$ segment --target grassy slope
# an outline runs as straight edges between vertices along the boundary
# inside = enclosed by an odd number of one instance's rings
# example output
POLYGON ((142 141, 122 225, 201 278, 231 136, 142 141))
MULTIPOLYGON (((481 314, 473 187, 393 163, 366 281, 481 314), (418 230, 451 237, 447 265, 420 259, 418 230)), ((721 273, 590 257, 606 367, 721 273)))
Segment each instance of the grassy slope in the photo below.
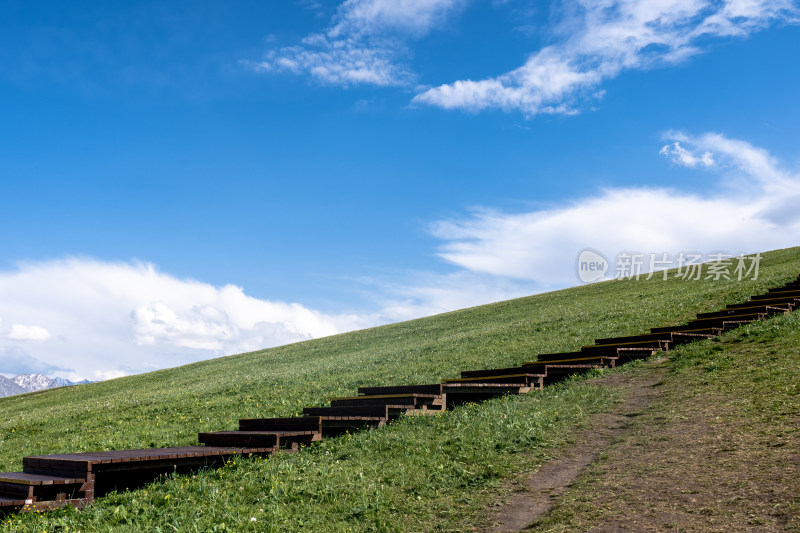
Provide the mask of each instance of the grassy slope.
MULTIPOLYGON (((22 455, 71 451, 193 444, 199 431, 235 428, 238 417, 298 414, 303 406, 322 405, 333 395, 352 394, 359 385, 433 382, 458 375, 459 370, 517 364, 543 352, 573 350, 597 337, 637 333, 655 325, 679 323, 699 312, 718 308, 794 278, 800 270, 800 248, 766 253, 758 281, 685 282, 680 280, 614 281, 494 304, 403 323, 91 385, 32 394, 0 401, 0 470, 19 469, 22 455)), ((226 520, 237 522, 257 504, 277 525, 319 512, 330 529, 347 529, 370 522, 376 529, 400 529, 407 524, 396 517, 419 514, 419 520, 446 523, 451 510, 475 508, 464 498, 477 487, 515 467, 514 453, 536 447, 526 435, 534 435, 537 443, 559 444, 559 433, 580 422, 581 418, 613 401, 612 395, 587 394, 577 385, 535 397, 502 400, 486 406, 420 422, 405 421, 389 431, 376 431, 327 444, 294 457, 271 459, 257 469, 251 465, 241 471, 260 477, 242 485, 243 499, 207 509, 207 528, 226 520), (331 478, 330 450, 353 445, 338 473, 331 478), (423 465, 418 469, 406 465, 386 471, 373 457, 377 452, 399 463, 415 461, 423 465), (302 473, 290 484, 275 469, 292 467, 302 462, 302 473), (371 497, 352 487, 353 475, 358 479, 357 488, 374 487, 371 497), (256 497, 271 491, 282 494, 266 503, 256 497), (430 453, 420 454, 415 445, 428 439, 430 453), (313 485, 319 490, 299 498, 298 489, 313 485), (465 429, 484 420, 482 433, 465 429), (518 422, 517 434, 509 429, 527 412, 528 422, 518 422), (476 461, 476 457, 495 457, 496 462, 476 461), (437 435, 454 435, 455 441, 440 440, 437 435), (423 510, 409 507, 419 497, 423 510), (491 430, 498 418, 506 421, 503 426, 491 430), (369 513, 378 523, 363 520, 363 513, 369 513), (392 502, 380 513, 381 502, 392 502), (308 500, 318 507, 302 507, 308 500), (536 403, 552 396, 551 403, 536 403), (341 494, 358 498, 362 505, 341 494)), ((108 502, 69 520, 87 521, 101 529, 108 519, 95 516, 108 502)), ((178 506, 147 520, 171 520, 194 515, 178 506)), ((150 490, 164 496, 178 486, 174 483, 150 490)), ((185 483, 208 483, 204 476, 185 483)), ((145 498, 139 491, 123 498, 145 498)))

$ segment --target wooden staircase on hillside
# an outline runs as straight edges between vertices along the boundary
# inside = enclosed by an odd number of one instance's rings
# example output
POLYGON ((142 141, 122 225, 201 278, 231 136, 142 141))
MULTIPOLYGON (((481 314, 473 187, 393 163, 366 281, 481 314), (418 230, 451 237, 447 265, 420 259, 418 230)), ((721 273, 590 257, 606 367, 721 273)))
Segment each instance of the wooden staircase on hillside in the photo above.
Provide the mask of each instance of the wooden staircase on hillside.
POLYGON ((792 312, 800 305, 800 275, 797 280, 719 311, 699 314, 685 325, 652 328, 649 333, 600 339, 576 352, 540 354, 535 361, 524 362, 518 367, 462 371, 460 378, 444 380, 437 384, 360 387, 357 396, 332 398, 329 407, 311 407, 303 409, 303 417, 240 419, 238 430, 199 433, 199 446, 190 446, 76 453, 23 457, 23 472, 0 473, 0 512, 43 510, 70 505, 80 508, 112 490, 122 490, 139 486, 164 474, 192 472, 205 467, 215 467, 238 455, 267 455, 283 451, 294 452, 327 436, 383 426, 399 416, 436 414, 461 403, 479 401, 506 394, 522 394, 531 392, 575 374, 599 368, 611 368, 628 361, 650 357, 659 351, 667 351, 678 345, 714 337, 727 330, 776 314, 792 312))

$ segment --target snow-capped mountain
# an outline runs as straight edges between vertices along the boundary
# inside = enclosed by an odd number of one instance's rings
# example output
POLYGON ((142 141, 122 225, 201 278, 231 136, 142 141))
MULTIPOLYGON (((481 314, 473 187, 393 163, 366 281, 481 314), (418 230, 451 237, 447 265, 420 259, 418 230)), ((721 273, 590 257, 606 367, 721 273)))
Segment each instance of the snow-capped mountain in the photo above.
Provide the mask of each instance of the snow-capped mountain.
POLYGON ((10 379, 0 375, 0 397, 5 397, 28 392, 32 392, 52 388, 79 384, 92 383, 87 380, 75 383, 60 377, 50 378, 40 374, 22 374, 10 379))
POLYGON ((12 381, 28 392, 32 392, 53 387, 54 380, 43 375, 39 374, 23 374, 13 377, 12 381))
POLYGON ((23 393, 28 391, 24 389, 10 379, 4 376, 0 375, 0 397, 10 396, 23 393))

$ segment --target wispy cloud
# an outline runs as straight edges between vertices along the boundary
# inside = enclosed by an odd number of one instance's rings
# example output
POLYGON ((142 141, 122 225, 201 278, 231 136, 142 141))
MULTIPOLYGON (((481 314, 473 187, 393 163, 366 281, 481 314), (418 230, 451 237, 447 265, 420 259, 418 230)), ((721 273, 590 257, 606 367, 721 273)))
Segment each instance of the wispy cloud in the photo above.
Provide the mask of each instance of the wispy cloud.
POLYGON ((347 0, 339 6, 337 12, 326 31, 312 34, 303 39, 301 45, 270 50, 261 61, 248 61, 244 63, 258 72, 288 72, 308 75, 322 83, 343 86, 368 84, 379 86, 410 85, 416 76, 402 62, 408 51, 405 43, 423 36, 461 6, 466 0, 347 0))
POLYGON ((547 286, 575 284, 575 259, 582 249, 593 248, 611 255, 628 250, 647 252, 715 251, 750 252, 797 245, 800 232, 800 213, 796 208, 800 195, 800 173, 784 170, 769 153, 744 141, 729 138, 717 133, 694 136, 679 132, 670 132, 667 139, 673 141, 661 153, 674 161, 674 145, 679 142, 685 161, 715 161, 713 165, 693 165, 715 172, 706 176, 708 193, 700 195, 669 188, 614 188, 553 208, 514 214, 483 208, 464 220, 442 220, 432 227, 433 234, 446 241, 439 252, 442 258, 469 271, 526 280, 547 286))
POLYGON ((534 52, 521 67, 496 77, 480 80, 460 80, 429 89, 413 98, 414 103, 475 112, 486 109, 518 110, 529 116, 544 113, 575 113, 584 99, 596 96, 601 81, 615 77, 625 70, 646 68, 679 62, 702 51, 701 41, 710 37, 744 37, 777 21, 798 22, 798 7, 793 0, 674 0, 652 1, 630 0, 574 0, 566 3, 565 12, 573 14, 562 22, 561 34, 566 36, 564 40, 534 52))
POLYGON ((674 162, 679 165, 692 168, 700 166, 709 167, 715 164, 714 158, 712 152, 706 151, 700 154, 692 152, 681 146, 680 141, 676 141, 671 144, 666 145, 660 150, 660 154, 668 157, 674 162))

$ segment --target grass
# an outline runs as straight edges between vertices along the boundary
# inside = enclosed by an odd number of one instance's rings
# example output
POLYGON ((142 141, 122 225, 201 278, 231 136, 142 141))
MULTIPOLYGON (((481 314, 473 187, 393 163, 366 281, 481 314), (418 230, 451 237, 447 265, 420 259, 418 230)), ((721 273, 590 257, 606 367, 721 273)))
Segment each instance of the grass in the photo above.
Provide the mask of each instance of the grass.
MULTIPOLYGON (((483 306, 427 318, 105 382, 0 399, 0 471, 20 470, 22 455, 195 444, 197 432, 235 429, 238 418, 297 415, 306 406, 326 405, 330 397, 353 394, 358 386, 439 382, 464 370, 515 365, 542 353, 574 350, 600 337, 640 333, 652 326, 682 323, 700 312, 714 310, 795 278, 800 270, 800 248, 765 253, 758 281, 617 280, 483 306)), ((384 531, 458 530, 487 504, 493 484, 517 469, 530 468, 568 441, 589 416, 616 401, 614 391, 584 386, 580 380, 525 397, 500 399, 435 417, 405 418, 387 428, 323 442, 294 455, 279 455, 264 461, 241 459, 221 470, 178 479, 102 499, 83 512, 61 511, 44 516, 20 515, 1 523, 0 531, 66 531, 143 530, 182 531, 245 530, 384 531)))

